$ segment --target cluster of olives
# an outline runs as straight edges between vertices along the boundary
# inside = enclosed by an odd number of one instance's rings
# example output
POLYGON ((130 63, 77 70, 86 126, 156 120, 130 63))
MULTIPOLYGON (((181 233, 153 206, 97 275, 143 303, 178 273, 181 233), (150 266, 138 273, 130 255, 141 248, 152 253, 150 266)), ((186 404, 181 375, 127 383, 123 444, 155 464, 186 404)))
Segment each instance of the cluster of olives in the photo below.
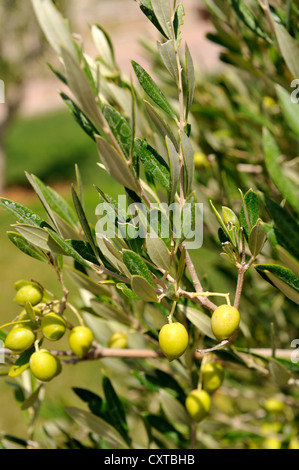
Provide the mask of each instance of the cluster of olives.
MULTIPOLYGON (((19 304, 23 306, 30 304, 32 309, 33 315, 29 315, 26 309, 22 311, 17 320, 7 335, 5 341, 5 348, 9 349, 14 355, 18 355, 30 349, 37 341, 38 335, 52 342, 58 341, 63 337, 70 326, 62 315, 50 309, 48 305, 44 302, 44 293, 42 288, 34 282, 20 281, 15 284, 17 292, 14 300, 19 304)), ((61 372, 61 363, 59 358, 46 349, 38 349, 30 355, 29 366, 32 373, 38 380, 45 382, 50 381, 61 372)), ((93 340, 93 333, 88 327, 82 325, 71 328, 68 340, 69 346, 73 353, 80 358, 84 357, 91 347, 93 340)))
MULTIPOLYGON (((196 389, 191 391, 186 400, 186 408, 189 414, 195 421, 199 422, 208 414, 211 404, 211 396, 220 386, 223 380, 224 374, 223 368, 218 362, 210 362, 205 365, 202 372, 202 389, 196 389)), ((182 323, 172 321, 162 327, 159 334, 159 345, 162 352, 170 362, 181 357, 187 348, 189 340, 188 333, 185 327, 182 323)), ((230 338, 239 327, 240 319, 240 315, 238 309, 229 305, 223 304, 214 311, 211 318, 211 328, 214 335, 217 340, 222 341, 230 338)))

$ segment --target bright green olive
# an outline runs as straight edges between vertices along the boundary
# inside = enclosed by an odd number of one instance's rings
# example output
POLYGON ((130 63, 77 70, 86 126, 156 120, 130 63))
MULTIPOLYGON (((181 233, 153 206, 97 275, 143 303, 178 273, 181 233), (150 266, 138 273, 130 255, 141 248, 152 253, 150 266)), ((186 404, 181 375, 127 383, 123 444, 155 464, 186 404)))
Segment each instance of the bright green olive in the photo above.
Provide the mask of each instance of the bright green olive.
POLYGON ((211 404, 211 399, 209 394, 204 390, 195 389, 190 392, 186 399, 185 404, 188 413, 193 420, 197 422, 202 421, 206 417, 210 410, 211 404))
POLYGON ((21 304, 25 304, 26 302, 30 302, 32 306, 34 306, 40 303, 43 297, 43 293, 41 288, 39 286, 29 285, 25 285, 18 290, 14 299, 17 303, 21 304))
POLYGON ((275 438, 266 438, 263 444, 263 448, 266 449, 281 449, 282 442, 279 440, 275 438))
POLYGON ((239 326, 240 320, 240 315, 238 310, 234 307, 229 305, 224 304, 216 308, 212 315, 211 320, 211 328, 217 340, 221 341, 230 338, 239 326))
POLYGON ((88 327, 84 326, 77 326, 72 329, 69 336, 69 344, 70 348, 74 354, 80 358, 84 357, 87 353, 91 347, 94 337, 92 331, 88 327))
POLYGON ((50 312, 42 317, 41 323, 41 327, 42 333, 44 337, 51 341, 56 341, 63 337, 65 333, 66 329, 66 322, 62 316, 55 312, 50 312))
POLYGON ((61 364, 59 359, 48 351, 42 348, 41 350, 34 352, 31 356, 29 361, 30 369, 33 375, 39 380, 43 382, 47 382, 51 380, 58 375, 61 371, 61 364))
POLYGON ((117 332, 113 334, 112 334, 110 338, 109 337, 108 346, 109 348, 122 349, 127 348, 127 337, 125 333, 121 332, 117 332))
POLYGON ((185 351, 188 345, 189 338, 188 337, 188 333, 184 325, 178 322, 172 322, 164 325, 161 329, 159 335, 159 345, 161 350, 170 362, 171 361, 180 357, 185 351))
POLYGON ((31 347, 35 340, 35 335, 31 328, 27 326, 22 325, 17 326, 10 330, 5 340, 4 346, 9 349, 16 354, 20 354, 31 347))
POLYGON ((209 394, 213 394, 217 389, 219 389, 224 379, 224 369, 220 363, 216 362, 209 362, 204 365, 202 372, 203 389, 207 391, 209 394))
POLYGON ((264 403, 264 407, 267 412, 275 414, 276 413, 280 413, 284 411, 285 406, 283 402, 274 397, 269 397, 264 403))

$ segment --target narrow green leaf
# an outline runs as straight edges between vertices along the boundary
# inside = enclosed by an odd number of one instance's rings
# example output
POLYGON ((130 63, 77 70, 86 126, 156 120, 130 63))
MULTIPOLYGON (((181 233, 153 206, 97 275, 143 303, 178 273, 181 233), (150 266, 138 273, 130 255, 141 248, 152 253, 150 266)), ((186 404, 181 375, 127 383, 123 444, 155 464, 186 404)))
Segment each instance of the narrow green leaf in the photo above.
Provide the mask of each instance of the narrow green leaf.
POLYGON ((108 123, 109 126, 112 132, 125 155, 128 158, 130 154, 132 132, 129 124, 125 117, 118 111, 108 104, 103 107, 103 114, 108 123))
POLYGON ((192 188, 194 173, 194 154, 191 142, 187 135, 186 135, 184 131, 180 131, 180 138, 182 149, 185 167, 185 196, 188 196, 192 188))
POLYGON ((192 307, 181 307, 180 305, 179 309, 180 308, 190 321, 192 323, 197 327, 199 331, 210 338, 214 340, 216 339, 211 329, 211 320, 209 316, 199 310, 192 307))
POLYGON ((43 252, 40 251, 32 245, 20 234, 16 232, 7 232, 7 236, 18 249, 27 255, 38 260, 43 262, 48 263, 48 259, 43 252))
POLYGON ((157 237, 151 237, 150 234, 147 234, 146 241, 146 246, 147 252, 149 256, 152 261, 158 268, 162 268, 168 272, 170 270, 171 262, 170 258, 170 254, 165 244, 161 238, 157 237))
POLYGON ((294 132, 297 137, 299 137, 299 109, 296 103, 293 103, 290 97, 290 93, 285 89, 279 85, 276 85, 276 91, 279 99, 279 103, 283 114, 287 123, 292 131, 294 132))
MULTIPOLYGON (((265 156, 265 160, 268 172, 272 180, 277 188, 283 196, 295 210, 299 211, 299 189, 297 184, 287 176, 283 173, 280 160, 281 153, 273 137, 269 131, 264 127, 263 136, 263 143, 265 156)), ((291 105, 295 106, 294 104, 291 105)))
POLYGON ((170 182, 170 174, 166 164, 162 157, 157 153, 155 149, 148 144, 145 140, 136 139, 134 145, 134 153, 142 163, 145 169, 166 189, 169 190, 170 182))
POLYGON ((180 178, 180 164, 178 154, 173 144, 170 139, 166 136, 166 144, 169 162, 170 178, 170 187, 169 204, 170 204, 174 201, 177 190, 178 183, 180 178))
POLYGON ((158 300, 157 295, 154 288, 145 278, 138 275, 133 275, 131 281, 131 286, 134 293, 141 299, 147 302, 157 302, 158 300))
POLYGON ((145 100, 144 99, 145 106, 150 118, 158 131, 163 138, 164 140, 167 135, 177 149, 178 149, 178 143, 171 128, 161 115, 150 103, 145 100))
POLYGON ((181 27, 184 23, 184 21, 185 11, 182 3, 180 3, 177 7, 175 13, 173 25, 174 28, 175 38, 177 42, 178 47, 180 46, 181 40, 180 33, 181 35, 181 27))
POLYGON ((295 275, 299 278, 299 261, 294 257, 283 247, 277 244, 276 248, 278 253, 281 260, 286 266, 288 268, 293 271, 295 275))
POLYGON ((281 233, 284 238, 286 238, 288 244, 292 249, 294 253, 298 253, 299 241, 299 226, 297 222, 286 209, 274 201, 266 197, 265 198, 265 202, 267 210, 270 216, 273 220, 277 228, 281 233))
POLYGON ((111 422, 116 429, 121 433, 129 445, 131 440, 128 433, 128 427, 126 419, 126 415, 123 404, 116 393, 114 388, 109 378, 103 373, 102 380, 102 385, 107 405, 107 411, 109 415, 111 422))
POLYGON ((7 211, 11 214, 15 216, 18 222, 30 225, 39 227, 48 225, 42 218, 31 210, 27 208, 21 204, 13 201, 6 198, 0 197, 0 207, 7 211))
POLYGON ((299 304, 299 279, 290 269, 277 265, 265 265, 259 264, 254 266, 257 271, 268 278, 269 281, 285 295, 289 298, 295 303, 299 304))
POLYGON ((103 438, 107 445, 115 449, 129 449, 128 445, 116 429, 101 418, 94 415, 84 410, 74 407, 67 406, 65 409, 66 411, 79 425, 103 438))
POLYGON ((72 38, 65 20, 60 13, 51 0, 32 0, 32 4, 37 18, 40 25, 48 41, 57 54, 61 55, 61 48, 64 47, 74 59, 78 59, 78 55, 72 38))
POLYGON ((291 373, 287 370, 285 366, 275 359, 274 358, 270 358, 268 364, 270 373, 278 386, 282 387, 286 385, 291 377, 291 373))
POLYGON ((272 44, 272 41, 259 24, 257 20, 253 14, 242 0, 229 0, 229 2, 233 8, 239 18, 248 28, 258 36, 272 44))
POLYGON ((135 300, 140 300, 139 297, 137 297, 128 285, 124 283, 117 283, 116 286, 116 288, 122 291, 124 295, 130 299, 135 300))
POLYGON ((72 187, 72 194, 74 205, 75 208, 82 228, 85 235, 87 241, 90 245, 94 252, 95 256, 99 259, 98 254, 98 250, 95 244, 93 236, 85 213, 80 200, 73 186, 72 187))
POLYGON ((284 27, 284 26, 274 20, 274 26, 277 39, 280 50, 287 66, 294 78, 299 78, 299 50, 298 41, 293 38, 284 27))
POLYGON ((138 80, 141 86, 151 99, 172 118, 175 120, 176 116, 164 95, 158 86, 150 76, 144 69, 144 68, 134 61, 132 61, 132 65, 138 80))
POLYGON ((111 291, 104 286, 97 283, 92 279, 83 273, 72 267, 66 265, 64 268, 66 273, 70 278, 79 288, 84 289, 88 291, 97 296, 102 296, 111 297, 111 291))
POLYGON ((256 257, 261 251, 264 245, 266 238, 265 232, 263 227, 260 222, 261 222, 261 219, 258 219, 257 222, 251 230, 249 234, 249 238, 248 240, 250 252, 251 252, 252 256, 256 257))
POLYGON ((100 156, 103 163, 108 173, 118 182, 123 186, 137 193, 138 193, 138 186, 137 182, 126 161, 122 155, 104 139, 100 136, 96 136, 97 144, 100 156))
POLYGON ((184 406, 175 398, 164 390, 160 390, 160 400, 162 408, 169 422, 175 424, 187 425, 188 427, 190 424, 190 419, 184 406))
POLYGON ((130 273, 122 259, 121 255, 116 249, 110 240, 104 237, 97 233, 96 236, 98 245, 102 253, 105 258, 114 268, 114 269, 123 274, 127 277, 130 278, 130 273))
POLYGON ((47 229, 48 232, 50 236, 62 250, 62 254, 69 256, 76 260, 79 263, 89 268, 93 268, 92 267, 89 262, 84 259, 73 247, 71 241, 67 241, 62 239, 58 234, 51 229, 47 229))
POLYGON ((91 34, 95 45, 100 57, 101 61, 112 70, 116 68, 115 57, 113 45, 106 31, 99 25, 92 25, 91 30, 91 34))
POLYGON ((125 264, 129 270, 132 275, 137 275, 143 277, 147 282, 153 286, 155 286, 154 285, 150 271, 146 264, 140 256, 136 253, 132 251, 128 250, 124 250, 123 253, 123 260, 125 264))
POLYGON ((39 399, 39 395, 41 390, 43 386, 43 384, 40 384, 37 388, 29 397, 25 399, 21 406, 21 410, 26 410, 35 405, 35 404, 39 399))
POLYGON ((47 252, 52 252, 61 254, 65 254, 63 250, 61 250, 60 246, 54 241, 47 231, 48 229, 35 226, 31 226, 26 224, 17 224, 12 226, 21 234, 22 238, 23 237, 30 243, 39 248, 47 252))
POLYGON ((193 102, 195 87, 195 77, 194 66, 191 54, 187 44, 186 42, 185 47, 186 77, 186 118, 187 120, 188 116, 191 106, 193 102))
POLYGON ((179 80, 179 72, 178 67, 175 50, 174 41, 171 39, 166 42, 162 43, 158 40, 158 51, 165 66, 168 71, 173 79, 174 79, 177 84, 179 80))
POLYGON ((29 361, 32 354, 35 350, 35 349, 36 348, 32 347, 30 349, 24 352, 18 357, 16 361, 11 367, 8 374, 11 377, 16 377, 23 373, 25 370, 29 368, 29 361))
POLYGON ((217 210, 211 200, 210 202, 211 206, 216 217, 222 229, 228 240, 231 240, 231 237, 229 232, 221 216, 217 210))
POLYGON ((90 137, 95 141, 95 135, 98 134, 98 131, 92 122, 86 115, 67 94, 61 92, 60 95, 63 100, 76 121, 86 134, 90 137))
POLYGON ((186 265, 186 249, 184 246, 181 252, 179 263, 178 265, 176 279, 176 283, 177 287, 179 287, 185 271, 186 265))
POLYGON ((249 233, 252 228, 256 223, 259 217, 259 199, 257 194, 251 189, 249 189, 243 198, 243 204, 240 211, 240 221, 241 225, 244 229, 248 238, 249 233))
POLYGON ((76 98, 82 110, 94 124, 97 129, 102 129, 104 125, 104 121, 98 105, 96 102, 94 94, 86 76, 80 66, 66 50, 62 47, 62 56, 66 71, 67 82, 70 89, 76 98))
POLYGON ((151 0, 151 2, 152 8, 159 23, 164 32, 167 34, 168 38, 174 38, 174 31, 172 21, 172 14, 170 6, 170 2, 163 0, 151 0))
POLYGON ((162 35, 163 36, 167 39, 168 39, 162 28, 159 23, 151 7, 150 3, 149 1, 149 5, 142 4, 140 7, 141 10, 152 23, 162 35))
POLYGON ((124 310, 120 310, 111 305, 105 303, 101 300, 95 299, 95 298, 90 300, 91 307, 94 312, 99 316, 109 321, 114 321, 125 324, 126 325, 131 326, 131 322, 124 310))

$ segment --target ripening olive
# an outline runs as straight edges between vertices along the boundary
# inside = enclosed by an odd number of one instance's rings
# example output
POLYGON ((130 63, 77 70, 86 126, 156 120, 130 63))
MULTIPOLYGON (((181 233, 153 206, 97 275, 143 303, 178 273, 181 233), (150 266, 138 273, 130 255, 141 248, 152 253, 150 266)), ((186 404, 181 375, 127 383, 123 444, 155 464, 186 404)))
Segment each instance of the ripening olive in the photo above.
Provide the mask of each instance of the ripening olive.
POLYGON ((187 331, 183 324, 177 322, 165 324, 161 329, 159 335, 159 343, 161 350, 170 362, 171 361, 180 357, 185 351, 188 345, 189 340, 187 331))
POLYGON ((41 327, 42 333, 44 337, 51 341, 56 341, 63 337, 65 333, 66 329, 66 322, 63 317, 59 314, 55 312, 50 312, 42 317, 41 323, 41 327))
POLYGON ((5 340, 4 346, 9 349, 16 354, 20 354, 31 347, 35 340, 35 335, 31 328, 27 326, 22 325, 17 326, 11 329, 7 336, 5 340))
POLYGON ((202 371, 202 375, 203 389, 207 391, 209 394, 213 394, 221 385, 224 379, 224 369, 222 365, 215 361, 213 362, 209 362, 205 364, 202 371))
POLYGON ((112 334, 108 341, 108 347, 110 348, 123 349, 127 347, 127 337, 125 333, 121 332, 117 332, 113 334, 112 334))
POLYGON ((187 411, 191 418, 197 422, 202 421, 206 417, 210 410, 211 404, 211 399, 209 394, 205 390, 195 389, 189 393, 186 399, 185 404, 187 411))
POLYGON ((240 320, 240 315, 238 310, 234 307, 229 305, 224 304, 216 308, 212 315, 211 320, 211 328, 217 340, 221 341, 230 338, 235 331, 236 331, 239 326, 240 320))
POLYGON ((91 347, 94 337, 92 331, 88 327, 84 326, 75 326, 71 331, 69 337, 69 344, 70 348, 75 355, 81 358, 85 356, 91 347))
POLYGON ((267 412, 275 414, 276 413, 280 413, 284 411, 285 406, 283 402, 274 397, 269 397, 264 403, 264 407, 267 412))
POLYGON ((30 369, 33 375, 39 380, 43 382, 47 382, 57 376, 61 371, 61 364, 59 359, 47 350, 41 348, 41 350, 34 352, 31 356, 29 361, 30 369))
POLYGON ((25 285, 18 290, 14 299, 17 303, 21 304, 25 304, 26 302, 30 302, 32 306, 34 306, 40 303, 43 297, 43 292, 41 288, 37 285, 25 285))

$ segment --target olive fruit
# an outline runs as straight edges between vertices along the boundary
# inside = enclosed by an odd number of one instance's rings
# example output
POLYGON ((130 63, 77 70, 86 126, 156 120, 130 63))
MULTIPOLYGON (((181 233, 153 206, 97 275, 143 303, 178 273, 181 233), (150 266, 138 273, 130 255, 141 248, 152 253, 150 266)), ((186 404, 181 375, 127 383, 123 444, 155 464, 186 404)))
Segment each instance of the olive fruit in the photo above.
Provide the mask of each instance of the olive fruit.
POLYGON ((117 332, 113 334, 112 334, 108 341, 108 347, 110 348, 123 349, 127 347, 127 337, 125 333, 121 332, 117 332))
POLYGON ((43 316, 41 322, 41 330, 44 337, 51 341, 56 341, 63 337, 65 333, 66 329, 66 322, 63 317, 59 314, 55 312, 50 312, 43 316))
POLYGON ((188 395, 185 401, 185 406, 189 415, 194 421, 199 422, 203 420, 206 417, 210 410, 211 404, 211 400, 210 396, 207 391, 198 389, 193 389, 188 395))
POLYGON ((263 448, 266 449, 281 449, 282 443, 281 441, 275 438, 266 438, 263 444, 263 448))
POLYGON ((21 304, 25 304, 26 302, 30 302, 32 306, 34 306, 40 303, 43 297, 43 292, 41 288, 37 285, 24 285, 18 290, 14 299, 17 303, 21 304))
POLYGON ((69 337, 69 344, 70 348, 74 354, 80 358, 84 357, 87 353, 91 347, 94 337, 92 331, 88 327, 84 326, 75 326, 71 331, 69 337))
POLYGON ((172 322, 164 325, 161 329, 159 335, 159 345, 163 353, 167 358, 170 362, 175 359, 179 358, 185 351, 188 345, 189 340, 187 331, 183 324, 176 322, 172 322))
POLYGON ((202 373, 202 379, 203 389, 209 393, 209 394, 213 394, 221 385, 224 379, 224 369, 220 363, 216 362, 208 362, 203 366, 202 373))
POLYGON ((19 354, 30 348, 34 342, 36 337, 34 333, 30 327, 23 325, 18 325, 11 329, 7 336, 5 340, 4 347, 10 349, 14 354, 19 354))
POLYGON ((274 397, 269 397, 264 403, 264 407, 267 412, 273 414, 280 413, 284 411, 285 406, 283 402, 274 397))
POLYGON ((29 362, 30 369, 33 375, 39 380, 43 382, 47 382, 54 378, 61 372, 61 364, 59 359, 47 350, 43 349, 35 352, 31 355, 29 362))
POLYGON ((216 338, 216 339, 221 341, 227 339, 232 336, 232 334, 236 331, 239 326, 240 320, 240 315, 238 310, 234 307, 229 305, 224 304, 216 308, 212 315, 211 320, 211 327, 212 331, 216 338))

